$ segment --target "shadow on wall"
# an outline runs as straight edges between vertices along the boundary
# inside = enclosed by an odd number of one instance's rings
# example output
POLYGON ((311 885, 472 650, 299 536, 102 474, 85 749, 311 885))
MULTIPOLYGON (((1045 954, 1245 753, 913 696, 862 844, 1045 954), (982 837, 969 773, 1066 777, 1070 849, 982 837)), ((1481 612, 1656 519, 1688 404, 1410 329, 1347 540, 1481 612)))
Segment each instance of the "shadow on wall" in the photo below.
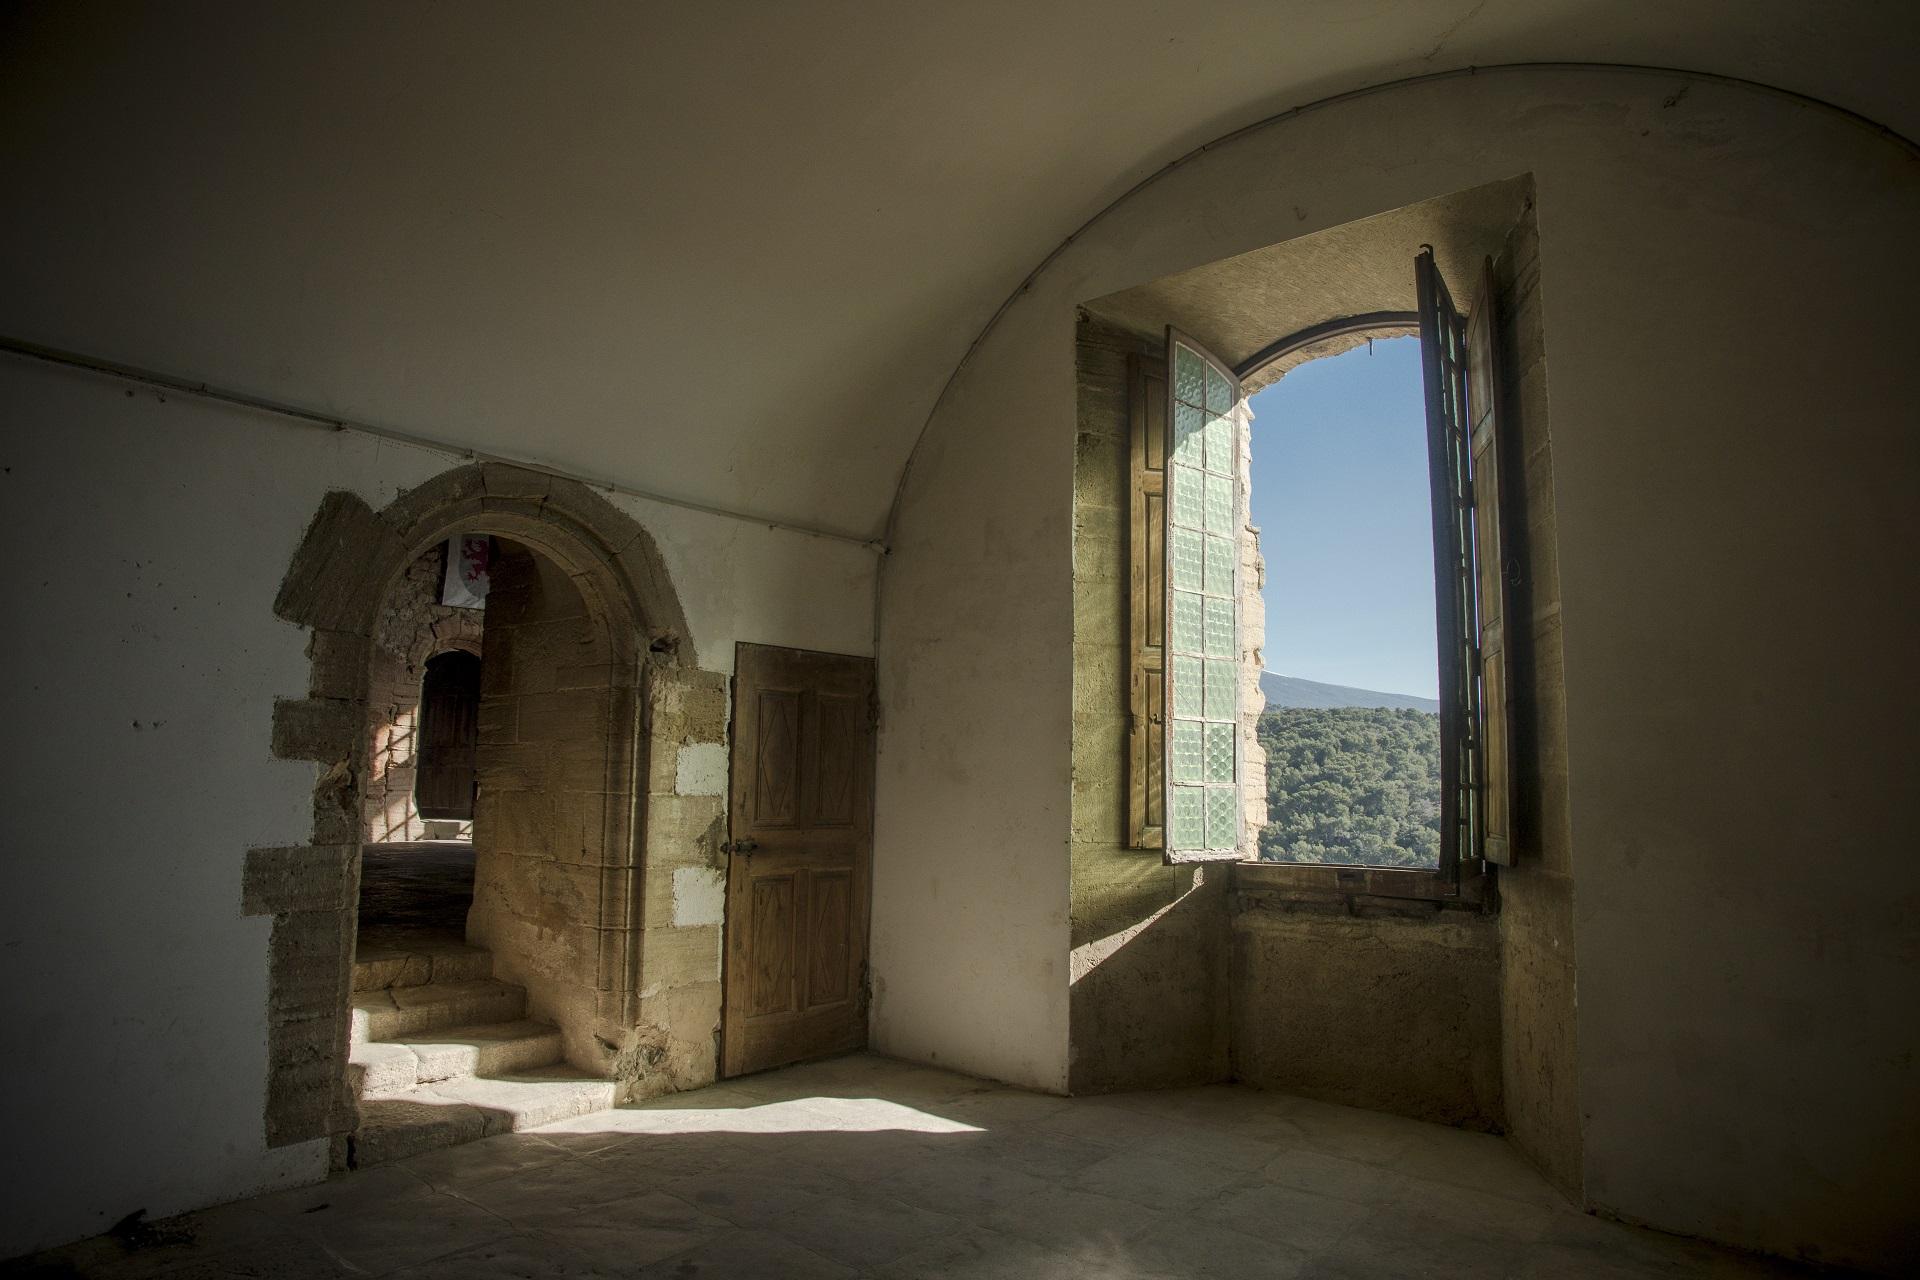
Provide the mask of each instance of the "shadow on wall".
MULTIPOLYGON (((1167 902, 1154 887, 1143 890, 1166 905, 1152 906, 1138 922, 1073 949, 1069 1089, 1074 1094, 1102 1093, 1120 1089, 1169 1088, 1230 1079, 1227 1006, 1226 866, 1162 867, 1154 856, 1144 878, 1153 886, 1170 879, 1180 886, 1167 902)), ((1122 903, 1107 902, 1110 918, 1131 917, 1122 903)), ((1076 935, 1086 922, 1075 921, 1076 935)))

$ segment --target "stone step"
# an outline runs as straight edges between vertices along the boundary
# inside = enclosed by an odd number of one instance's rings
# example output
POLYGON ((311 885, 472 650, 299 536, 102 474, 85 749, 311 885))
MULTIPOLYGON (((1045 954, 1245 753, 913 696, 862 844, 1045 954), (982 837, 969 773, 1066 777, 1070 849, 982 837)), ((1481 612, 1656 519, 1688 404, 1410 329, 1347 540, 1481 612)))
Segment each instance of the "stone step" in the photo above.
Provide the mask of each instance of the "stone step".
POLYGON ((357 993, 406 986, 419 986, 437 982, 460 982, 484 979, 492 977, 492 957, 487 950, 449 943, 440 945, 384 945, 366 942, 357 950, 353 968, 353 990, 357 993))
POLYGON ((349 1062, 356 1096, 363 1098, 387 1098, 424 1084, 472 1076, 503 1076, 561 1062, 563 1042, 556 1026, 523 1019, 514 1022, 471 1025, 412 1035, 402 1041, 370 1041, 354 1046, 349 1062))
POLYGON ((525 1017, 525 989, 490 979, 453 982, 440 982, 355 993, 353 1000, 352 1043, 355 1048, 372 1041, 403 1041, 441 1030, 490 1023, 515 1022, 525 1017))
POLYGON ((364 1168, 506 1132, 519 1131, 612 1107, 617 1087, 613 1082, 580 1075, 575 1069, 562 1064, 495 1078, 467 1078, 424 1085, 395 1096, 361 1101, 359 1124, 350 1140, 349 1163, 364 1168))

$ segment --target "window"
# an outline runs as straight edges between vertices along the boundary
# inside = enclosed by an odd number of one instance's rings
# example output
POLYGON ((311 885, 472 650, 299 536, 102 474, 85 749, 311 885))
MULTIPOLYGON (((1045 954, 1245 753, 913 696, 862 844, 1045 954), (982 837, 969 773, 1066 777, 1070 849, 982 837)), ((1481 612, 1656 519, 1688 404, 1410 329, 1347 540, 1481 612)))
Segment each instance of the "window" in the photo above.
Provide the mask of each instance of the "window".
MULTIPOLYGON (((1242 440, 1250 423, 1239 379, 1292 347, 1277 342, 1235 371, 1184 334, 1168 329, 1165 360, 1136 359, 1131 376, 1130 625, 1129 837, 1135 848, 1159 848, 1169 862, 1245 857, 1253 843, 1243 818, 1251 733, 1241 693, 1251 649, 1241 641, 1242 566, 1249 540, 1242 440)), ((1442 760, 1440 882, 1455 889, 1484 862, 1510 862, 1505 598, 1510 577, 1504 543, 1490 263, 1483 266, 1473 307, 1461 315, 1428 249, 1415 260, 1433 514, 1442 760)))

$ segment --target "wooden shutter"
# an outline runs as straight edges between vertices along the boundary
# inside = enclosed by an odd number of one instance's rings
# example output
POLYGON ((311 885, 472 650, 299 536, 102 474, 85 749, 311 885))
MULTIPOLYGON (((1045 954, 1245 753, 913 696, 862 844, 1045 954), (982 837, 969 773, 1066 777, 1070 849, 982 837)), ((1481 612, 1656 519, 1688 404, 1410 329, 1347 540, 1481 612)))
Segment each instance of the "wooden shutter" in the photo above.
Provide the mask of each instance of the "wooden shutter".
POLYGON ((1165 735, 1163 848, 1168 862, 1236 860, 1243 856, 1245 808, 1241 783, 1246 759, 1241 725, 1242 647, 1239 564, 1246 521, 1245 482, 1241 456, 1242 388, 1230 368, 1193 339, 1169 327, 1167 339, 1165 406, 1162 428, 1165 486, 1162 578, 1164 586, 1163 724, 1165 735))
POLYGON ((1467 388, 1474 543, 1473 552, 1476 563, 1480 694, 1480 830, 1483 858, 1497 865, 1511 865, 1511 742, 1508 688, 1508 626, 1510 585, 1516 575, 1506 544, 1502 515, 1511 508, 1503 477, 1498 399, 1500 383, 1496 351, 1495 292, 1490 258, 1483 263, 1478 292, 1466 319, 1467 388))
POLYGON ((1134 354, 1128 362, 1131 437, 1129 507, 1130 569, 1129 579, 1130 691, 1128 747, 1128 843, 1131 848, 1163 848, 1165 616, 1164 557, 1167 395, 1166 364, 1160 360, 1134 354))
POLYGON ((1440 874, 1458 882, 1463 862, 1479 857, 1478 767, 1479 677, 1473 551, 1474 538, 1466 400, 1467 395, 1465 326, 1428 248, 1417 257, 1415 265, 1428 438, 1436 586, 1436 607, 1441 743, 1441 787, 1440 874))

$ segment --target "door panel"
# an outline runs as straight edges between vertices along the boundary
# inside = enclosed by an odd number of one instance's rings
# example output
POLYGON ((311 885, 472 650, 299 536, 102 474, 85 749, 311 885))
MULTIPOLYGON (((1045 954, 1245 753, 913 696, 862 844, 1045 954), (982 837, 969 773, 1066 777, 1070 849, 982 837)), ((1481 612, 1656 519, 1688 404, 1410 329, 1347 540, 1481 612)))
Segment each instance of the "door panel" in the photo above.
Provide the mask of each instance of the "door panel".
POLYGON ((416 809, 423 818, 469 821, 473 815, 481 658, 457 649, 429 659, 422 682, 418 735, 418 762, 415 786, 416 809))
POLYGON ((861 1047, 867 1042, 865 985, 874 739, 872 724, 873 664, 869 659, 743 644, 737 648, 732 770, 722 1072, 730 1076, 861 1047))
POLYGON ((850 996, 848 956, 852 926, 852 888, 850 872, 817 871, 810 876, 810 965, 807 995, 809 1009, 846 1000, 850 996))
POLYGON ((795 909, 796 877, 792 875, 771 875, 750 880, 752 936, 750 940, 750 1010, 755 1016, 789 1012, 794 1010, 794 954, 798 922, 795 909))

